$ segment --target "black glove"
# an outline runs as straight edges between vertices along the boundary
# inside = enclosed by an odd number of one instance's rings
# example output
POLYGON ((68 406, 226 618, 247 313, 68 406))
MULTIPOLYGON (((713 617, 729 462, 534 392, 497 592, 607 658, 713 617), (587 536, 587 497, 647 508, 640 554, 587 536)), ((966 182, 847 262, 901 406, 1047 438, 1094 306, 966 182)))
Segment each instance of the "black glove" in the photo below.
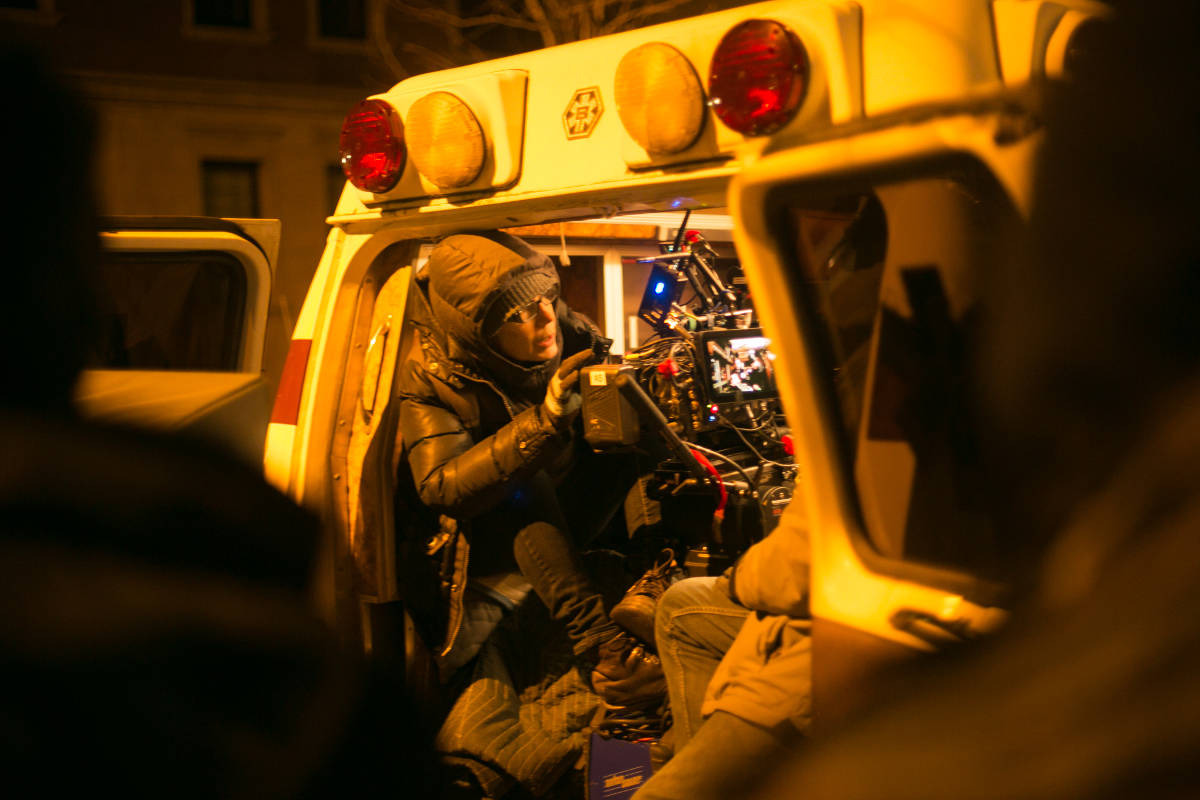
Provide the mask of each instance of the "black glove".
POLYGON ((576 353, 563 361, 549 383, 543 405, 545 415, 555 428, 561 430, 571 423, 580 410, 583 400, 577 389, 580 371, 587 361, 594 356, 593 351, 588 349, 576 353))

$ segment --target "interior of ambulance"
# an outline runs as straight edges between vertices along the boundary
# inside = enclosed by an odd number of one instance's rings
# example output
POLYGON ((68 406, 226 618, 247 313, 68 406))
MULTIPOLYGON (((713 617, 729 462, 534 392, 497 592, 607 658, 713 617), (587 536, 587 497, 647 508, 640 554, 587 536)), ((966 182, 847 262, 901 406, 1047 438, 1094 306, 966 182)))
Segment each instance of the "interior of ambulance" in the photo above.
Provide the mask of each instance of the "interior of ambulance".
MULTIPOLYGON (((870 703, 890 667, 976 637, 993 626, 1005 603, 1007 553, 987 524, 973 424, 977 399, 970 395, 970 371, 977 354, 978 292, 1020 219, 1011 199, 983 163, 967 155, 944 155, 891 169, 816 181, 781 181, 769 196, 771 240, 753 245, 772 249, 787 266, 788 290, 798 312, 790 327, 764 325, 757 315, 704 314, 699 293, 669 256, 687 238, 711 254, 720 277, 753 310, 753 283, 741 273, 731 217, 722 209, 618 216, 598 221, 565 220, 514 230, 557 261, 567 302, 593 316, 606 336, 620 341, 611 360, 625 366, 659 413, 634 401, 624 406, 627 441, 651 463, 642 491, 653 508, 629 502, 597 549, 617 553, 624 580, 631 580, 666 546, 677 552, 677 576, 719 574, 776 525, 781 514, 805 515, 808 477, 793 454, 804 445, 784 401, 799 398, 826 424, 836 442, 829 467, 839 491, 840 531, 860 574, 842 581, 834 597, 813 598, 814 731, 831 726, 870 703), (744 356, 768 358, 783 391, 751 392, 749 383, 722 397, 711 355, 741 340, 756 343, 744 356), (870 586, 857 597, 855 580, 919 586, 932 599, 922 606, 901 593, 869 606, 870 586), (801 342, 811 371, 778 362, 771 343, 782 338, 801 342), (671 439, 708 458, 708 474, 699 480, 678 458, 671 439), (646 301, 677 289, 674 319, 662 327, 646 301), (627 233, 655 224, 646 239, 587 238, 604 226, 627 233), (959 616, 940 612, 951 597, 959 616), (687 407, 699 387, 698 408, 687 407)), ((394 376, 410 332, 403 323, 410 285, 431 245, 428 240, 406 240, 382 249, 368 269, 357 299, 352 353, 338 417, 354 420, 336 432, 330 469, 346 477, 336 510, 347 534, 337 542, 335 595, 340 629, 359 632, 365 649, 404 672, 411 689, 445 711, 433 658, 396 592, 403 510, 392 504, 396 489, 394 376)), ((813 552, 813 571, 823 569, 824 550, 813 552)), ((597 450, 613 445, 602 436, 597 450)))

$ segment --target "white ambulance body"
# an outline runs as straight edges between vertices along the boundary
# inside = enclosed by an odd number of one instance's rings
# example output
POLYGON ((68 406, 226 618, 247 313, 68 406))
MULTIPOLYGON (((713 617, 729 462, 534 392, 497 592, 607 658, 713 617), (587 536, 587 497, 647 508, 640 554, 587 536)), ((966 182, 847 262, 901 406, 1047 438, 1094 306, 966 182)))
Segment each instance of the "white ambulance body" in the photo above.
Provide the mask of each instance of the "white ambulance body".
POLYGON ((327 245, 298 319, 266 440, 265 469, 270 481, 322 515, 330 532, 321 606, 373 649, 401 635, 392 536, 393 387, 407 288, 424 246, 448 232, 684 211, 729 215, 738 255, 777 359, 781 395, 796 442, 800 478, 791 513, 804 515, 811 534, 817 715, 833 715, 871 664, 993 628, 1002 620, 1003 588, 987 580, 986 548, 972 543, 970 526, 927 536, 913 529, 920 443, 910 440, 888 404, 897 380, 889 370, 889 326, 916 330, 925 310, 915 307, 917 292, 931 290, 946 324, 960 324, 970 309, 972 264, 987 237, 1027 215, 1038 136, 1032 84, 1068 71, 1077 34, 1102 16, 1102 7, 1084 2, 1025 0, 896 1, 779 0, 411 78, 354 109, 343 132, 343 163, 351 177, 331 218, 327 245), (837 309, 836 286, 810 290, 819 279, 802 251, 820 244, 809 206, 828 209, 830 197, 877 198, 882 208, 883 263, 851 310, 837 309), (865 358, 859 366, 838 360, 836 340, 851 328, 858 324, 865 358), (857 369, 859 377, 853 404, 841 403, 839 379, 857 369))

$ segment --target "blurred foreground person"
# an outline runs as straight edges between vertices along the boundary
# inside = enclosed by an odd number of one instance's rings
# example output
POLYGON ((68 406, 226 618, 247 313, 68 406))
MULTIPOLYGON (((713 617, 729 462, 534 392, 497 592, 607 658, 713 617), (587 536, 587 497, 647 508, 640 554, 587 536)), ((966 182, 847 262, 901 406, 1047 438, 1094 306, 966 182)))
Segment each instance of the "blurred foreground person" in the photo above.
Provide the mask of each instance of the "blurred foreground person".
POLYGON ((416 796, 422 796, 420 739, 389 692, 371 696, 307 603, 318 532, 317 521, 267 485, 256 470, 199 443, 84 422, 72 411, 72 391, 94 333, 91 282, 98 249, 90 182, 91 120, 80 103, 28 55, 0 47, 0 65, 23 121, 0 128, 3 151, 11 155, 0 200, 9 229, 0 307, 0 520, 0 771, 7 787, 34 787, 38 796, 53 797, 100 789, 123 797, 262 798, 334 796, 395 785, 397 771, 416 796))
POLYGON ((804 744, 755 797, 916 799, 1195 797, 1200 791, 1200 347, 1200 110, 1195 62, 1200 15, 1197 4, 1121 3, 1116 23, 1086 58, 1076 79, 1052 97, 1032 220, 1032 258, 1011 258, 990 290, 991 325, 984 393, 990 403, 996 493, 1008 501, 1005 529, 1042 563, 1032 594, 999 637, 935 665, 925 664, 897 702, 878 708, 826 740, 804 744))

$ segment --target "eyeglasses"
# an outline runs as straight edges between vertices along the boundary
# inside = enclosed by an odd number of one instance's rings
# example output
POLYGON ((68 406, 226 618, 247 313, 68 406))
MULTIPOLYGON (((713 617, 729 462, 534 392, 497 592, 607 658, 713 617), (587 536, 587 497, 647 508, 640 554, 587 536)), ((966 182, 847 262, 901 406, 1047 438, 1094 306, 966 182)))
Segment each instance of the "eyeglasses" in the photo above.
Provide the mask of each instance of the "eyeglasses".
POLYGON ((555 288, 535 298, 526 305, 514 310, 504 319, 504 323, 522 323, 532 321, 537 315, 542 303, 547 303, 553 306, 560 294, 559 289, 555 288))

